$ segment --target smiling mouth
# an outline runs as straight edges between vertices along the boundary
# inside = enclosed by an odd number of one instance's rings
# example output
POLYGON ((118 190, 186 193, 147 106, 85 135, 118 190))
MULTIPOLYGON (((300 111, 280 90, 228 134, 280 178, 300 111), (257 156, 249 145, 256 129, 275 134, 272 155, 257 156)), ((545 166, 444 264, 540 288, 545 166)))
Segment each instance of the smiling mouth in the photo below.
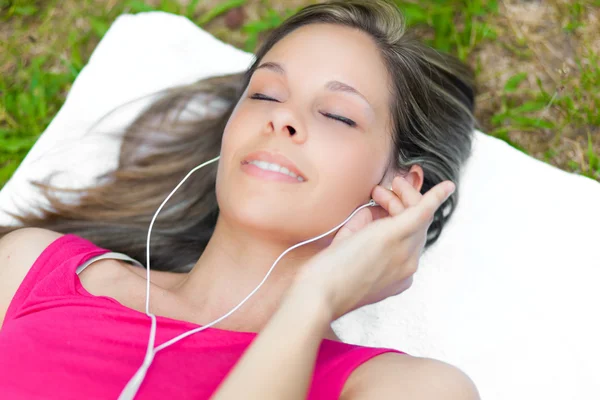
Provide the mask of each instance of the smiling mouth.
POLYGON ((287 168, 276 163, 273 163, 261 160, 254 160, 250 161, 242 161, 241 165, 252 165, 259 169, 268 173, 275 173, 279 175, 286 176, 299 182, 303 182, 307 180, 302 176, 295 173, 287 168))
MULTIPOLYGON (((279 173, 302 182, 308 180, 306 177, 293 161, 284 155, 281 151, 274 149, 263 149, 249 153, 242 161, 242 166, 245 167, 249 164, 253 165, 253 167, 247 171, 252 171, 259 172, 259 170, 270 172, 279 173)), ((263 173, 262 175, 266 177, 263 173)))

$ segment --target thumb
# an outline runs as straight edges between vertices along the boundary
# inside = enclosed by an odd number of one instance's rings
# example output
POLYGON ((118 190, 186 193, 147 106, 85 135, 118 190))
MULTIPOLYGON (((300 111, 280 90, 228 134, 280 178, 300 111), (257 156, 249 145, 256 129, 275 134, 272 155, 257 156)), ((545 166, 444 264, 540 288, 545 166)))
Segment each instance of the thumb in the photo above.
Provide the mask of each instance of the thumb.
POLYGON ((338 243, 342 241, 353 234, 354 232, 351 230, 345 225, 341 228, 340 229, 335 236, 332 241, 332 245, 338 243))
POLYGON ((332 241, 332 244, 339 243, 353 234, 359 231, 373 221, 373 215, 370 210, 367 208, 361 210, 352 217, 345 225, 340 228, 335 236, 332 241))

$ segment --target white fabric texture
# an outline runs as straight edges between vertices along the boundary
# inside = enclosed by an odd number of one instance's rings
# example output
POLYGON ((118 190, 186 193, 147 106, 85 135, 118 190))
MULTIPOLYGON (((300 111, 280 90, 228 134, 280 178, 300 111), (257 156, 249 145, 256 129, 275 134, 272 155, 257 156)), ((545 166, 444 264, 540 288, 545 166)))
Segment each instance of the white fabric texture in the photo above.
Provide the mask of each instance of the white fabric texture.
MULTIPOLYGON (((476 131, 473 153, 462 173, 459 205, 438 242, 424 254, 412 288, 400 295, 358 310, 333 323, 334 328, 343 340, 356 344, 396 348, 415 356, 435 358, 459 367, 473 379, 485 400, 527 400, 600 399, 600 325, 599 318, 600 292, 596 287, 600 282, 600 185, 595 181, 565 172, 536 160, 491 137, 476 131)), ((189 83, 208 76, 241 71, 250 66, 253 56, 220 41, 182 17, 159 12, 120 16, 96 48, 88 64, 77 78, 63 107, 32 149, 14 175, 0 193, 0 209, 16 211, 13 204, 43 204, 40 195, 26 181, 45 177, 52 171, 63 170, 69 172, 52 182, 69 187, 91 184, 95 178, 116 166, 119 142, 101 133, 123 129, 150 99, 125 108, 95 129, 89 130, 108 111, 126 102, 171 86, 189 83)), ((13 220, 1 212, 0 223, 9 224, 13 220)))

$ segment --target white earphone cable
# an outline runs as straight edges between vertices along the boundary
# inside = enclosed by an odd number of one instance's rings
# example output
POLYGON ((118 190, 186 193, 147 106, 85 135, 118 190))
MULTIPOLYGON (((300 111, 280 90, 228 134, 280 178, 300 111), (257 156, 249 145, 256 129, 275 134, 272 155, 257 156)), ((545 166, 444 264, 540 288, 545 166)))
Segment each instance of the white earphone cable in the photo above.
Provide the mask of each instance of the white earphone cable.
POLYGON ((314 238, 304 241, 293 246, 284 251, 275 261, 263 279, 255 289, 236 306, 226 314, 208 324, 201 327, 190 330, 154 348, 157 327, 156 316, 149 311, 150 297, 150 240, 151 230, 155 220, 163 207, 177 190, 187 179, 191 174, 209 164, 219 160, 219 156, 192 169, 166 198, 157 210, 151 221, 147 238, 147 254, 146 273, 147 277, 146 288, 146 305, 145 312, 151 319, 151 326, 149 339, 146 354, 143 363, 137 371, 128 382, 119 396, 118 400, 130 400, 134 398, 146 375, 147 371, 153 360, 157 352, 169 346, 186 337, 210 327, 226 318, 243 305, 264 283, 280 259, 291 250, 326 236, 338 229, 354 216, 357 212, 366 207, 375 206, 378 204, 372 199, 367 203, 359 207, 348 217, 340 224, 328 231, 314 238))

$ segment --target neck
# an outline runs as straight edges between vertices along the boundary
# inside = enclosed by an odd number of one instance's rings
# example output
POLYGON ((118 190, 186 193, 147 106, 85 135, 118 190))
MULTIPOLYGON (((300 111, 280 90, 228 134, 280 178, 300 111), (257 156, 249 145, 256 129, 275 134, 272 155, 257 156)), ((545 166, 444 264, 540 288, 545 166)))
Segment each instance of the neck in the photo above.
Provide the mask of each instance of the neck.
MULTIPOLYGON (((255 231, 231 224, 220 215, 213 234, 207 246, 192 270, 172 291, 197 313, 194 319, 209 323, 219 318, 235 307, 255 289, 265 277, 275 261, 284 251, 302 240, 292 242, 274 239, 277 235, 260 235, 255 231)), ((261 287, 235 312, 214 326, 221 329, 250 332, 260 332, 275 312, 304 264, 327 245, 328 241, 324 238, 289 251, 278 261, 271 273, 261 287)), ((326 339, 339 340, 331 329, 327 334, 326 339)))

